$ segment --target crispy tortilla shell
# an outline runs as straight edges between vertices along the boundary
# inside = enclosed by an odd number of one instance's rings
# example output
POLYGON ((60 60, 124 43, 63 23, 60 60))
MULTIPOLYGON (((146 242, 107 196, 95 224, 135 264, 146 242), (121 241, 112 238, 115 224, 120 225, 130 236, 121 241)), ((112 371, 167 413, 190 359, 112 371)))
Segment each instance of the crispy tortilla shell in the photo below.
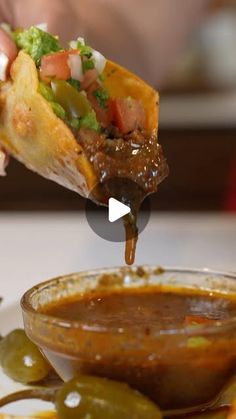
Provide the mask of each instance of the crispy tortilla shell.
MULTIPOLYGON (((50 104, 38 91, 38 73, 34 61, 24 51, 20 51, 11 69, 11 82, 3 83, 0 92, 0 143, 5 147, 6 151, 20 161, 28 168, 41 175, 62 185, 67 188, 77 192, 83 196, 87 197, 92 189, 99 183, 92 166, 81 147, 76 140, 72 132, 63 121, 54 114, 50 104)), ((130 96, 142 101, 147 114, 146 125, 147 134, 153 135, 157 132, 158 110, 158 94, 151 87, 134 75, 118 65, 108 61, 105 70, 106 78, 104 83, 112 98, 130 96)))
POLYGON ((138 100, 142 102, 146 113, 146 124, 145 128, 147 133, 149 136, 157 134, 158 127, 159 109, 159 94, 152 87, 147 84, 141 79, 134 74, 130 72, 124 68, 113 62, 107 61, 104 73, 105 75, 105 80, 104 84, 112 98, 124 98, 131 97, 138 100))
POLYGON ((85 196, 97 181, 92 168, 80 146, 71 131, 62 120, 55 115, 50 105, 42 96, 38 91, 38 75, 34 62, 29 55, 21 51, 14 63, 11 71, 12 83, 1 90, 0 138, 0 142, 8 152, 30 169, 45 177, 54 181, 85 196))

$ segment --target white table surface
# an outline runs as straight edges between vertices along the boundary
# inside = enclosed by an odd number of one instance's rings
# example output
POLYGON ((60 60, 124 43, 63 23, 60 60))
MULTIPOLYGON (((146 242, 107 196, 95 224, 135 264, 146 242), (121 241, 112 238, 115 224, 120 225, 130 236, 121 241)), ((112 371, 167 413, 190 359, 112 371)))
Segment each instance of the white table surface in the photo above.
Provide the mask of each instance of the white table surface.
MULTIPOLYGON (((55 276, 91 268, 124 265, 124 244, 108 242, 96 236, 87 223, 85 216, 78 213, 0 213, 0 295, 4 297, 3 306, 9 305, 19 299, 25 290, 37 283, 55 276)), ((148 225, 139 238, 136 259, 136 264, 155 264, 167 266, 204 267, 213 268, 217 270, 236 271, 236 216, 209 214, 177 214, 157 213, 151 217, 148 225)))

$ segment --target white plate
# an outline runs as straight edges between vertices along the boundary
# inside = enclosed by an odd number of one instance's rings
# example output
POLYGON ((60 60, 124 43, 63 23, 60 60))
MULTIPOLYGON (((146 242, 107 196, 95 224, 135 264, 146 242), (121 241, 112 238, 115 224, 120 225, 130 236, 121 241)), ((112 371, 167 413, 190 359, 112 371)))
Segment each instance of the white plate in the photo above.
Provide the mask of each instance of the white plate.
MULTIPOLYGON (((53 409, 53 405, 49 403, 36 400, 24 401, 26 400, 15 403, 12 404, 0 409, 0 413, 2 413, 21 416, 26 415, 32 415, 41 412, 45 411, 49 411, 53 409)), ((19 303, 8 305, 0 309, 0 334, 4 335, 15 328, 22 327, 22 323, 21 314, 20 310, 19 303)), ((26 387, 18 383, 14 382, 6 376, 0 367, 0 398, 10 393, 24 389, 26 387)))

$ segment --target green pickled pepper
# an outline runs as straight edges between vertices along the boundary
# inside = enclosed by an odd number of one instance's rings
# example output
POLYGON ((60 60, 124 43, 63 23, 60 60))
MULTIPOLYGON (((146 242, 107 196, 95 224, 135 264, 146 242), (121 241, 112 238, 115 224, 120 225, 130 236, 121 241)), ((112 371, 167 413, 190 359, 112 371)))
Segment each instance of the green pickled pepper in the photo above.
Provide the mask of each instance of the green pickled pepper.
POLYGON ((61 105, 65 111, 68 119, 70 120, 73 118, 79 118, 83 117, 88 113, 92 111, 92 108, 87 98, 80 92, 73 88, 70 84, 65 81, 61 80, 54 80, 52 83, 52 88, 54 95, 55 101, 61 105))
POLYGON ((17 329, 10 333, 0 341, 0 364, 5 374, 15 381, 26 384, 36 382, 46 378, 51 369, 50 365, 48 363, 37 347, 29 340, 24 331, 25 330, 17 329))
POLYGON ((162 415, 159 409, 154 403, 138 392, 132 389, 126 384, 113 381, 108 379, 91 376, 82 375, 65 384, 57 394, 55 403, 57 412, 60 419, 138 419, 161 419, 162 415))

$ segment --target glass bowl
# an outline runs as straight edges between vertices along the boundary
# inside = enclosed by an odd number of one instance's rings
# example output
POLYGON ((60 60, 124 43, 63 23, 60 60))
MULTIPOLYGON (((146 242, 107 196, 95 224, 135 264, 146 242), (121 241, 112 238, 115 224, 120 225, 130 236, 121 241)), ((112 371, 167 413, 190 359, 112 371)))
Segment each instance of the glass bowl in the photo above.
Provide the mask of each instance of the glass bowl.
POLYGON ((74 377, 78 372, 100 376, 126 382, 152 399, 165 411, 190 411, 215 404, 219 395, 236 372, 236 318, 193 327, 170 328, 165 330, 155 327, 144 328, 141 324, 133 328, 131 324, 124 328, 107 326, 81 321, 65 320, 39 313, 44 307, 68 297, 90 294, 98 291, 107 292, 124 289, 170 285, 175 288, 186 288, 196 290, 205 290, 210 293, 215 292, 236 297, 236 275, 212 272, 208 270, 172 269, 163 269, 156 266, 144 266, 140 267, 104 269, 72 274, 54 279, 38 285, 26 292, 21 302, 26 333, 33 342, 40 348, 62 379, 66 381, 74 377), (194 342, 207 342, 207 345, 195 345, 194 342))

